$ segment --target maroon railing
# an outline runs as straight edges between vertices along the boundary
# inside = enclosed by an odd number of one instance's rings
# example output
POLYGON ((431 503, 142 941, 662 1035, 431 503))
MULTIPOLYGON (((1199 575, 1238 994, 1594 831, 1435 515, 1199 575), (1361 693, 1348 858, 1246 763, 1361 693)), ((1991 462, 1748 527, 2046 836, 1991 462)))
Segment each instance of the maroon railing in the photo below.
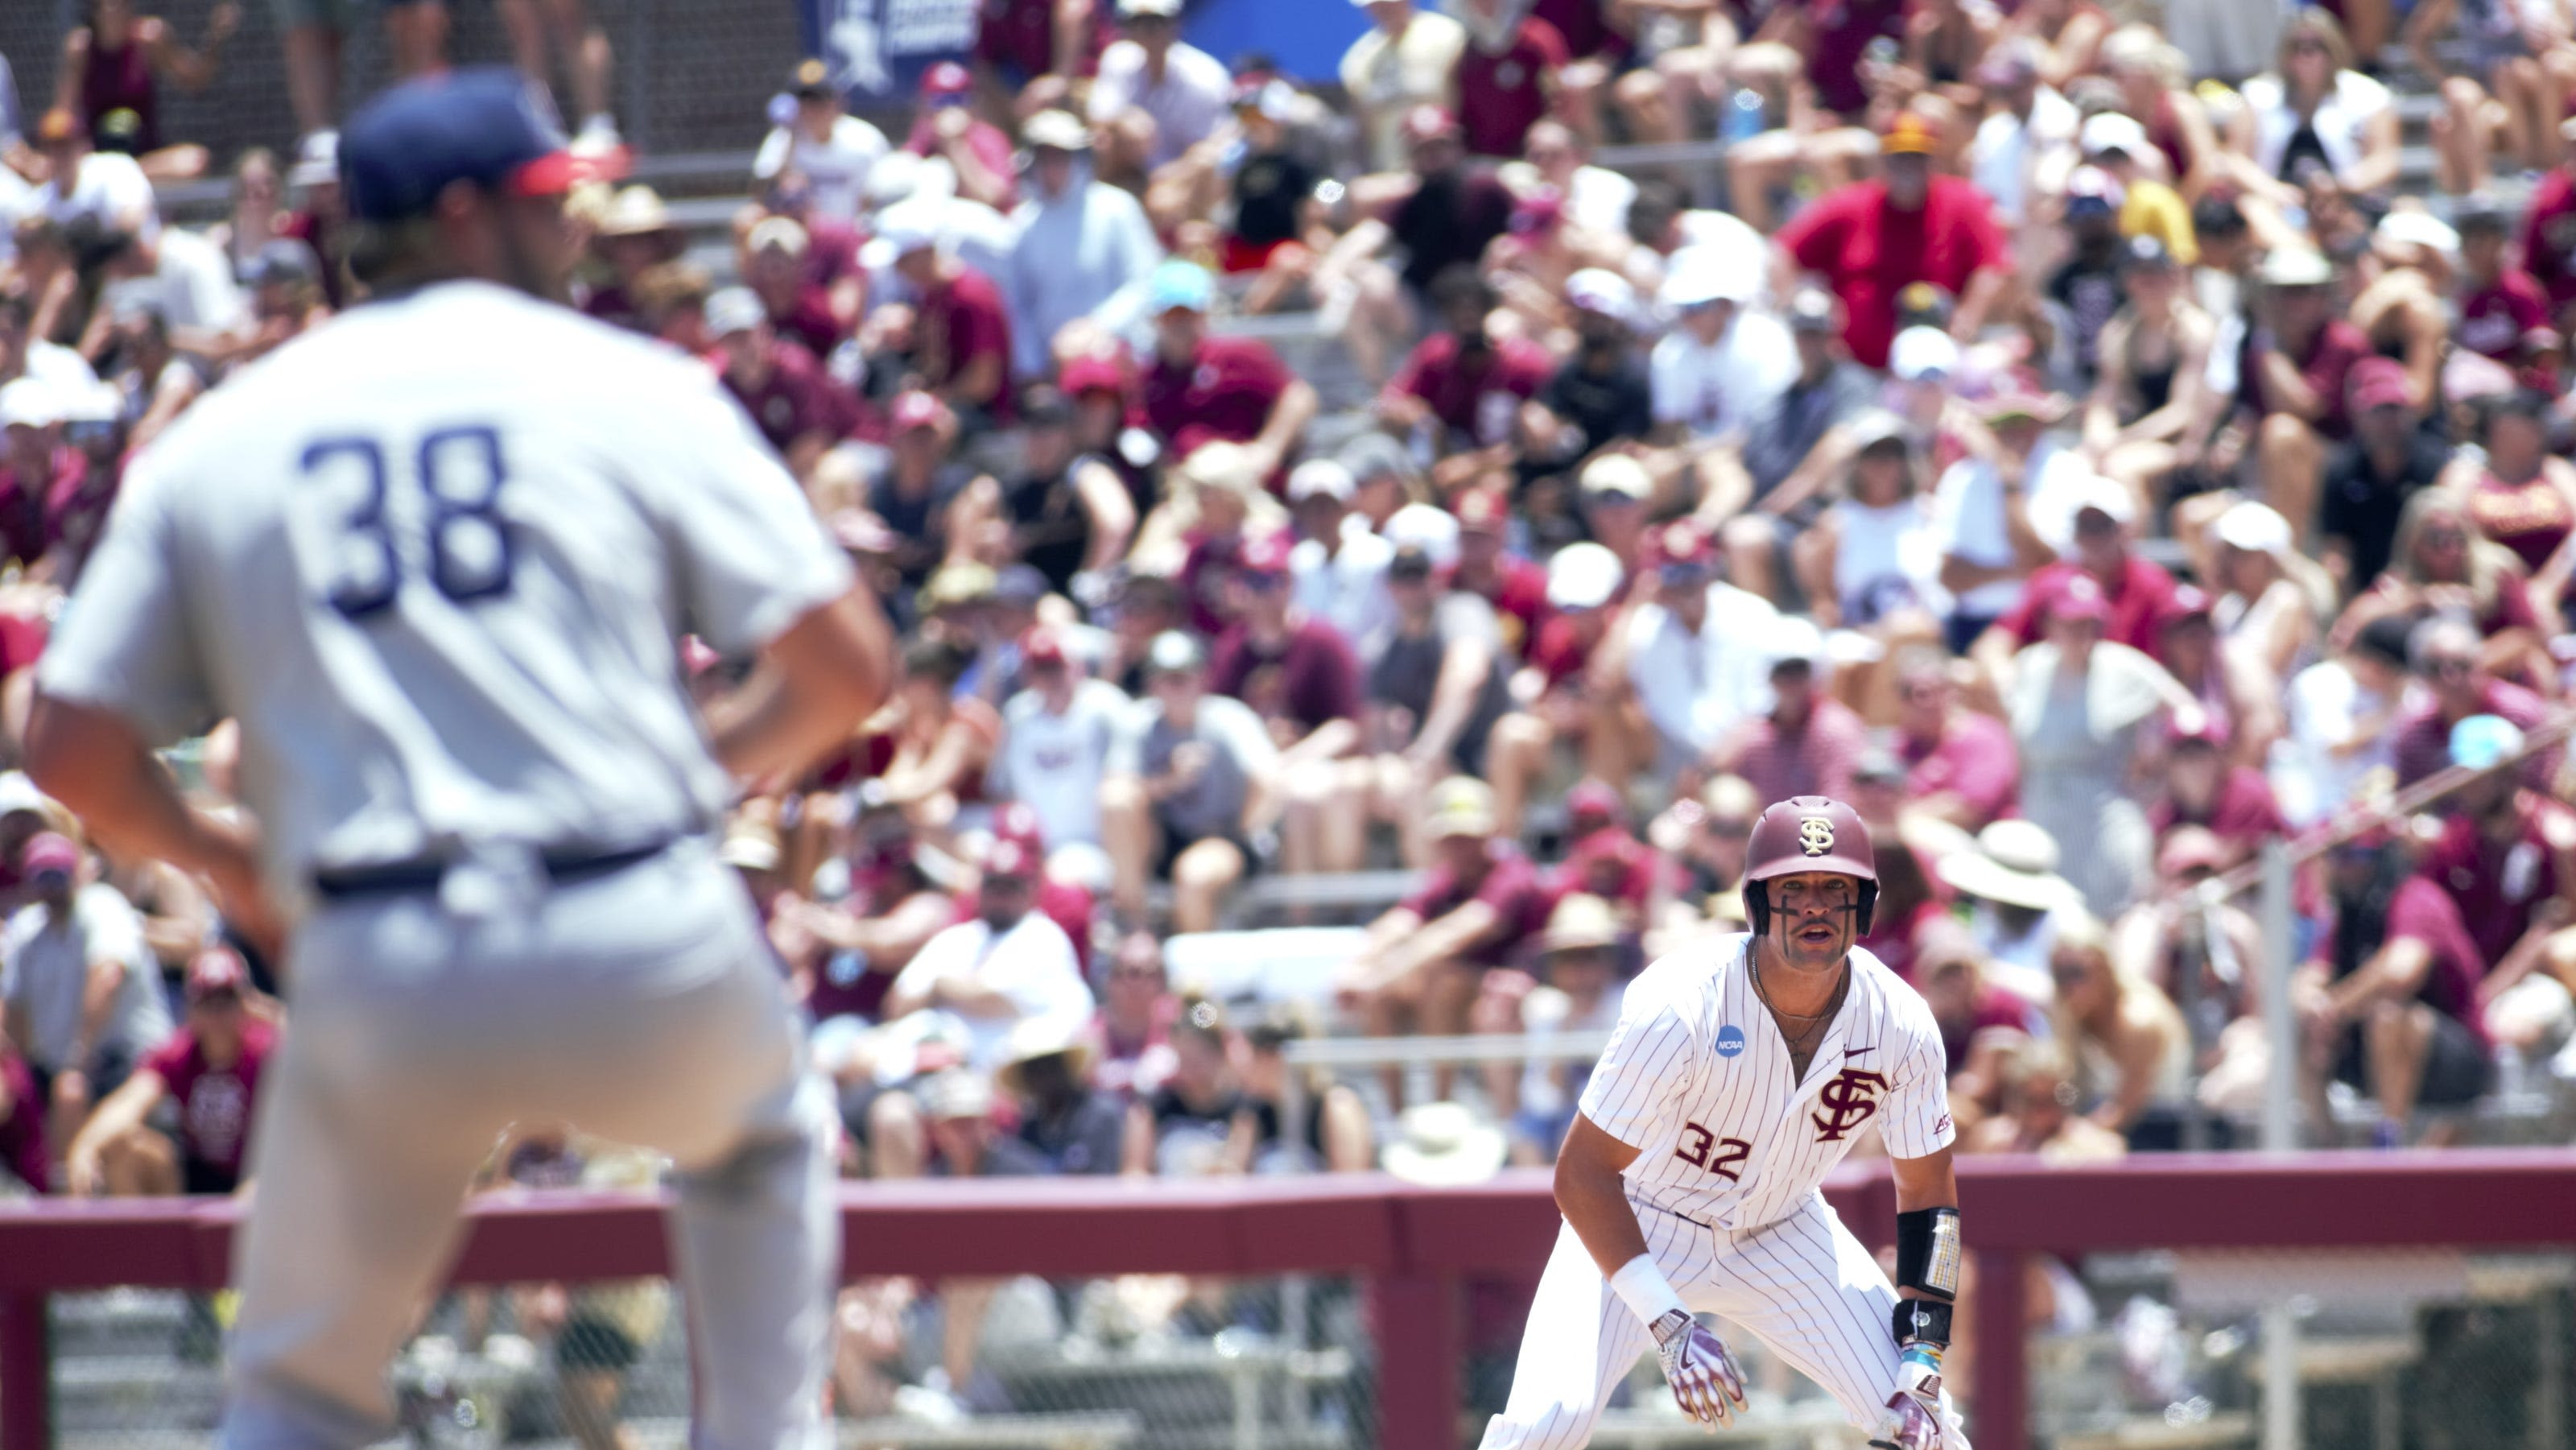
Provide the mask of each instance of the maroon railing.
MULTIPOLYGON (((1356 1275, 1370 1282, 1379 1357, 1379 1442, 1387 1450, 1450 1446, 1456 1439, 1463 1337, 1462 1279, 1535 1275, 1558 1227, 1545 1176, 1533 1170, 1458 1189, 1425 1189, 1378 1176, 1180 1182, 1078 1179, 852 1184, 843 1193, 845 1275, 1029 1273, 1062 1278, 1143 1271, 1239 1277, 1303 1272, 1356 1275)), ((2490 1247, 2576 1244, 2576 1151, 2468 1151, 2436 1154, 2166 1155, 2082 1168, 2046 1168, 2027 1158, 1968 1158, 1958 1164, 1963 1216, 1981 1269, 1975 1321, 2000 1328, 2024 1323, 2022 1256, 2147 1247, 2490 1247)), ((50 1444, 46 1295, 119 1286, 214 1288, 223 1282, 237 1210, 229 1201, 45 1201, 0 1209, 0 1450, 42 1450, 50 1444)), ((649 1196, 501 1195, 477 1200, 457 1283, 633 1277, 668 1273, 662 1202, 649 1196)), ((2023 1334, 1981 1332, 1973 1370, 1976 1443, 1985 1450, 2025 1450, 2029 1431, 2023 1334)), ((1895 1210, 1884 1164, 1846 1167, 1825 1191, 1858 1238, 1881 1245, 1892 1237, 1895 1210)))

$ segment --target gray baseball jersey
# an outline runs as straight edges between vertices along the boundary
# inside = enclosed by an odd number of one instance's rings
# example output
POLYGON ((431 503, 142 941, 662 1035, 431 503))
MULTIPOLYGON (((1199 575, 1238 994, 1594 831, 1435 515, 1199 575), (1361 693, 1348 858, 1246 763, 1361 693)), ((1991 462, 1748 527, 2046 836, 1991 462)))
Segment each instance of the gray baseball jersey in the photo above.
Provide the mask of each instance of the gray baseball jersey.
POLYGON ((487 842, 614 848, 711 827, 731 796, 688 701, 674 637, 693 631, 727 654, 755 647, 850 586, 851 572, 752 425, 695 359, 500 286, 458 281, 354 310, 246 371, 198 404, 130 469, 121 500, 39 667, 46 693, 111 709, 159 740, 176 738, 229 714, 243 731, 242 792, 263 823, 272 879, 297 881, 316 867, 451 855, 487 842))

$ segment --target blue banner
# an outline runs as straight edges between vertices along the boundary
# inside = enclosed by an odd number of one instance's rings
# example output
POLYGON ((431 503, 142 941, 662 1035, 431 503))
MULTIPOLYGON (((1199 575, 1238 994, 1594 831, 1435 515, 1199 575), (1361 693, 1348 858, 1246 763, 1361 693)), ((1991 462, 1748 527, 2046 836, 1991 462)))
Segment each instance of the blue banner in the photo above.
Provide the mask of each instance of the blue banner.
POLYGON ((966 60, 976 40, 979 18, 978 0, 798 0, 807 53, 825 58, 846 92, 858 100, 910 98, 928 67, 942 60, 966 60))

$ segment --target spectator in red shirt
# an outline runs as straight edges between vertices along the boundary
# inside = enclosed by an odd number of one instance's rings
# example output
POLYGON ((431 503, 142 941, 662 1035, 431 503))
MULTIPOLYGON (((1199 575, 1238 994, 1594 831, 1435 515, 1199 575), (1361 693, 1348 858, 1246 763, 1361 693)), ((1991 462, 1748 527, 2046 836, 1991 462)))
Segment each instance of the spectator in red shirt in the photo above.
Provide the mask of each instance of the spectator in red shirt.
POLYGON ((1774 628, 1772 638, 1751 643, 1772 655, 1769 680, 1775 698, 1769 713, 1744 719, 1716 745, 1707 764, 1712 772, 1743 776, 1763 800, 1776 801, 1807 794, 1847 798, 1855 764, 1866 743, 1866 727, 1855 712, 1820 689, 1818 677, 1824 645, 1813 626, 1795 618, 1782 618, 1774 628))
POLYGON ((1433 302, 1446 330, 1432 334, 1416 347, 1378 398, 1377 413, 1388 427, 1402 436, 1430 422, 1440 425, 1443 454, 1480 450, 1491 456, 1479 462, 1493 466, 1511 462, 1520 406, 1537 395, 1554 373, 1553 361, 1543 347, 1523 337, 1491 339, 1485 322, 1495 303, 1495 292, 1478 270, 1462 264, 1443 274, 1432 288, 1433 302))
POLYGON ((139 1064, 133 1074, 95 1110, 66 1152, 67 1191, 75 1197, 232 1193, 243 1184, 246 1140, 254 1115, 261 1076, 279 1041, 274 1027, 248 1010, 249 977, 239 954, 218 946, 199 953, 190 963, 185 986, 187 1013, 184 1025, 139 1064), (166 1136, 149 1122, 164 1098, 176 1104, 176 1134, 166 1136))
POLYGON ((2009 274, 2012 260, 1988 198, 1971 181, 1932 172, 1937 139, 1925 120, 1909 113, 1898 117, 1882 138, 1881 176, 1828 192, 1776 233, 1784 271, 1774 295, 1788 296, 1797 272, 1819 273, 1844 304, 1846 345, 1854 359, 1871 368, 1886 368, 1897 325, 1897 296, 1913 283, 1928 282, 1959 299, 1949 324, 1952 336, 1969 341, 1978 335, 2009 274))
MULTIPOLYGON (((2418 875, 2439 885, 2451 897, 2488 973, 2509 969, 2515 981, 2546 961, 2548 940, 2567 926, 2576 898, 2576 818, 2565 807, 2524 786, 2510 770, 2477 777, 2452 796, 2442 833, 2417 862, 2418 875)), ((2524 732, 2496 716, 2472 716, 2452 728, 2449 763, 2474 770, 2492 766, 2521 749, 2524 732)), ((2483 994, 2489 996, 2512 983, 2500 981, 2483 994)))
POLYGON ((1095 1087, 1125 1102, 1151 1097, 1172 1071, 1174 1058, 1169 1032, 1181 1009, 1180 999, 1170 988, 1162 943, 1149 931, 1138 930, 1120 937, 1104 976, 1100 1010, 1092 1026, 1091 1039, 1096 1049, 1092 1077, 1095 1087))
POLYGON ((2318 490, 2329 444, 2351 436, 2346 383, 2354 365, 2372 353, 2368 337, 2336 312, 2333 263, 2315 249, 2293 245, 2274 248, 2257 272, 2265 291, 2239 357, 2240 400, 2259 421, 2255 462, 2266 502, 2290 521, 2303 541, 2312 538, 2318 522, 2318 490))
POLYGON ((1109 40, 1105 0, 987 0, 981 7, 972 59, 988 110, 998 113, 1019 105, 1021 115, 1061 104, 1072 79, 1095 73, 1100 52, 1109 40))
MULTIPOLYGON (((859 320, 854 310, 846 315, 836 309, 834 291, 815 280, 806 260, 812 242, 802 225, 785 217, 773 217, 754 225, 743 244, 743 281, 760 297, 776 330, 800 342, 819 359, 828 359, 859 320)), ((862 297, 844 292, 842 302, 855 305, 862 297)))
MULTIPOLYGON (((2418 625, 2409 640, 2409 663, 2426 688, 2426 699, 2403 717, 2396 730, 2395 761, 2400 788, 2432 775, 2450 762, 2452 734, 2461 722, 2478 715, 2498 716, 2524 732, 2538 728, 2547 713, 2541 698, 2520 686, 2493 677, 2483 662, 2477 629, 2462 619, 2442 615, 2418 625)), ((2520 776, 2529 789, 2546 791, 2555 772, 2557 750, 2540 751, 2525 762, 2520 776)))
POLYGON ((988 277, 956 258, 927 216, 909 214, 881 218, 881 233, 894 255, 894 269, 915 292, 909 369, 917 385, 936 394, 959 414, 961 428, 971 434, 980 426, 1010 422, 1009 374, 1011 350, 1008 316, 998 289, 988 277))
MULTIPOLYGON (((1498 837, 1491 790, 1479 780, 1453 775, 1430 792, 1427 831, 1435 844, 1436 862, 1420 890, 1371 924, 1365 942, 1341 975, 1336 994, 1360 1012, 1370 1036, 1463 1034, 1485 970, 1514 965, 1524 944, 1543 929, 1551 901, 1537 871, 1514 845, 1498 837)), ((1456 1070, 1446 1063, 1433 1069, 1433 1100, 1449 1099, 1456 1070)), ((1401 1070, 1386 1073, 1387 1101, 1400 1110, 1405 1100, 1401 1070)))
POLYGON ((1534 637, 1510 690, 1519 707, 1496 722, 1488 743, 1486 772, 1496 794, 1498 816, 1507 829, 1515 829, 1532 786, 1549 771, 1560 741, 1578 751, 1589 775, 1601 780, 1629 780, 1632 771, 1621 721, 1594 696, 1592 658, 1607 638, 1617 611, 1611 606, 1626 576, 1618 557, 1600 544, 1580 541, 1553 554, 1544 572, 1549 612, 1534 637))
MULTIPOLYGON (((2335 1078, 2376 1093, 2382 1114, 2375 1141, 2386 1148, 2403 1144, 2418 1106, 2459 1107, 2474 1101, 2492 1081, 2492 1067, 2474 999, 2483 964, 2458 908, 2435 882, 2407 874, 2401 855, 2391 845, 2355 843, 2335 851, 2331 873, 2333 920, 2314 958, 2291 978, 2291 999, 2302 1028, 2304 1074, 2315 1122, 2332 1124, 2324 1085, 2335 1078)), ((2428 1130, 2426 1143, 2446 1141, 2457 1131, 2455 1119, 2428 1130)))
POLYGON ((65 400, 56 386, 35 377, 23 377, 0 386, 0 563, 15 562, 33 571, 64 540, 66 519, 83 492, 89 474, 82 453, 62 443, 65 400))
POLYGON ((655 267, 677 260, 685 251, 685 235, 671 225, 664 200, 651 187, 638 185, 616 192, 595 230, 591 249, 608 271, 607 280, 589 289, 581 304, 584 313, 613 325, 649 332, 634 296, 640 277, 655 267))
POLYGON ((2018 790, 2018 761, 2010 731, 1995 717, 1959 707, 1948 656, 1928 646, 1917 646, 1904 651, 1897 663, 1898 718, 1896 748, 1908 768, 1905 790, 1909 810, 1934 817, 1972 833, 2014 809, 2018 790))
POLYGON ((737 286, 710 296, 705 308, 708 332, 717 349, 713 360, 725 386, 750 414, 756 426, 799 478, 808 477, 821 456, 850 433, 855 420, 855 402, 849 393, 827 377, 813 353, 794 340, 777 335, 757 295, 737 286))
POLYGON ((1284 484, 1280 471, 1317 411, 1318 399, 1312 385, 1290 373, 1267 345, 1253 339, 1212 336, 1206 319, 1214 298, 1214 280, 1203 267, 1173 259, 1156 268, 1148 284, 1147 309, 1155 324, 1155 349, 1142 380, 1142 407, 1147 424, 1163 441, 1167 457, 1187 457, 1208 440, 1235 442, 1252 449, 1255 475, 1284 484))
POLYGON ((1331 625, 1294 607, 1289 537, 1280 531, 1246 539, 1231 577, 1237 623, 1213 647, 1209 688, 1244 701, 1262 717, 1279 748, 1287 803, 1281 829, 1281 862, 1284 873, 1356 871, 1365 864, 1369 785, 1366 764, 1349 760, 1361 742, 1362 677, 1354 650, 1331 625))
POLYGON ((2525 360, 2524 340, 2529 331, 2552 326, 2549 295, 2527 269, 2507 265, 2507 221, 2502 211, 2483 205, 2459 218, 2463 293, 2453 337, 2462 348, 2519 368, 2525 360))
POLYGON ((1019 195, 1012 137, 971 110, 973 79, 965 65, 943 60, 926 69, 921 87, 920 108, 903 148, 921 157, 945 159, 956 176, 956 195, 1007 214, 1017 203, 1019 195))
POLYGON ((2563 149, 2559 164, 2545 174, 2533 190, 2524 216, 2521 243, 2523 265, 2544 288, 2558 313, 2561 333, 2568 331, 2569 303, 2576 302, 2576 123, 2561 123, 2560 134, 2563 149))
POLYGON ((1984 633, 1971 652, 1991 678, 2004 679, 2013 655, 2046 637, 2046 605, 2061 594, 2066 581, 2080 573, 2096 583, 2109 611, 2103 637, 2146 653, 2157 653, 2160 630, 2177 588, 2170 572, 2139 554, 2129 542, 2135 511, 2134 497, 2124 485, 2096 476, 2074 492, 2071 526, 2072 558, 2042 567, 2029 578, 2019 602, 1984 633))
POLYGON ((1456 79, 1466 147, 1472 155, 1505 159, 1520 159, 1530 127, 1550 111, 1557 76, 1570 61, 1567 44, 1554 25, 1531 14, 1516 0, 1470 0, 1457 12, 1470 42, 1459 57, 1456 79))
POLYGON ((2219 842, 2225 854, 2217 869, 2230 869, 2248 860, 2265 841, 2285 838, 2290 831, 2266 776, 2258 769, 2230 763, 2223 735, 2212 722, 2204 721, 2201 729, 2174 735, 2167 759, 2162 797, 2149 807, 2148 820, 2159 842, 2182 826, 2206 828, 2219 842))
POLYGON ((1512 512, 1505 483, 1490 480, 1459 493, 1451 505, 1459 525, 1459 554, 1451 585, 1482 597, 1495 609, 1507 649, 1516 659, 1526 653, 1548 613, 1546 569, 1508 549, 1507 538, 1512 512))

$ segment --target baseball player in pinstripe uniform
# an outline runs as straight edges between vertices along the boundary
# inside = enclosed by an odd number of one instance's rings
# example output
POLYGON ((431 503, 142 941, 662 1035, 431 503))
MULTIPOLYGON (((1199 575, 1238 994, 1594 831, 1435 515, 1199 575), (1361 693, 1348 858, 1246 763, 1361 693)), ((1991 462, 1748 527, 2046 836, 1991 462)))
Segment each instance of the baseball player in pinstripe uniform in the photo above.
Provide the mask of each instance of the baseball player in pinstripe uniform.
POLYGON ((1792 797, 1765 810, 1751 831, 1745 892, 1751 930, 1663 959, 1630 985, 1613 1041, 1589 1081, 1557 1164, 1554 1194, 1566 1219, 1533 1303, 1507 1409, 1488 1424, 1483 1450, 1568 1450, 1585 1445, 1610 1391, 1651 1343, 1681 1407, 1713 1428, 1744 1406, 1742 1378, 1728 1348, 1694 1316, 1710 1311, 1745 1329, 1829 1390, 1875 1445, 1894 1450, 1968 1450, 1940 1377, 1961 1261, 1943 1046, 1928 1005, 1855 940, 1867 930, 1878 890, 1868 832, 1849 805, 1821 797, 1792 797), (1866 1126, 1878 1127, 1893 1159, 1899 1213, 1896 1285, 1825 1205, 1818 1184, 1866 1126))
POLYGON ((580 170, 514 70, 453 71, 398 86, 353 117, 340 142, 355 269, 375 295, 212 392, 139 458, 41 665, 29 771, 114 845, 210 877, 236 925, 289 943, 295 1026, 263 1095, 251 1149, 260 1187, 234 1265, 242 1296, 220 1443, 228 1450, 328 1450, 377 1442, 394 1429, 382 1373, 454 1248, 462 1191, 501 1130, 514 1121, 560 1122, 668 1154, 678 1172, 672 1235, 698 1373, 691 1443, 700 1450, 817 1447, 839 1229, 834 1197, 835 1115, 746 894, 709 841, 740 779, 789 774, 852 730, 885 696, 893 664, 885 621, 752 423, 693 359, 586 319, 558 303, 574 252, 561 198, 580 170), (258 831, 189 806, 148 748, 226 717, 240 724, 242 792, 258 831), (685 690, 678 635, 762 661, 742 690, 699 715, 685 690))

